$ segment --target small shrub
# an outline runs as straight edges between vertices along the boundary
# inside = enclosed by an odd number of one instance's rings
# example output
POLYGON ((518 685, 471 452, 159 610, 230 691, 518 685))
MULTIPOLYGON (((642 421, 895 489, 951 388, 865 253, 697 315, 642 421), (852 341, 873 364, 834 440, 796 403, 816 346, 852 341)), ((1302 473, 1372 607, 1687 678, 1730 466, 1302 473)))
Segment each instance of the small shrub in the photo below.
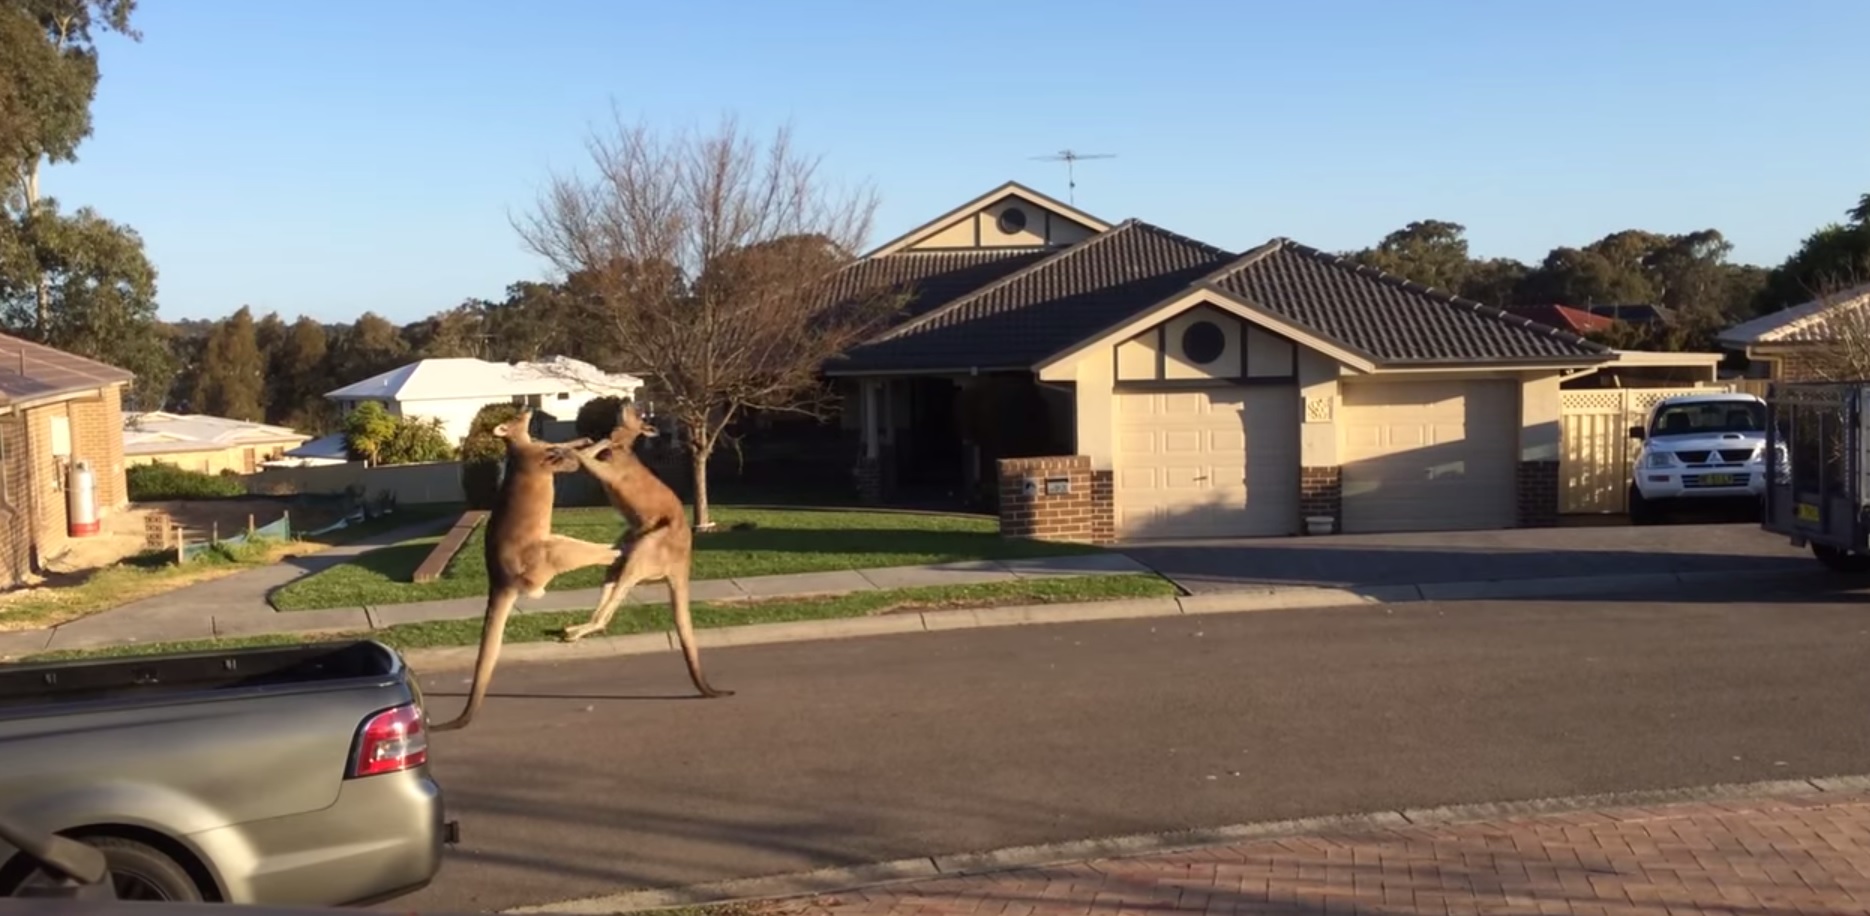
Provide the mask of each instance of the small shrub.
POLYGON ((246 492, 243 482, 237 477, 215 475, 182 469, 176 465, 158 462, 150 464, 132 466, 125 471, 129 496, 132 501, 217 498, 243 496, 246 492))
POLYGON ((467 505, 471 509, 488 509, 492 507, 498 492, 506 450, 504 440, 492 433, 495 428, 517 416, 521 408, 510 403, 485 405, 478 411, 462 444, 460 453, 462 484, 467 505))

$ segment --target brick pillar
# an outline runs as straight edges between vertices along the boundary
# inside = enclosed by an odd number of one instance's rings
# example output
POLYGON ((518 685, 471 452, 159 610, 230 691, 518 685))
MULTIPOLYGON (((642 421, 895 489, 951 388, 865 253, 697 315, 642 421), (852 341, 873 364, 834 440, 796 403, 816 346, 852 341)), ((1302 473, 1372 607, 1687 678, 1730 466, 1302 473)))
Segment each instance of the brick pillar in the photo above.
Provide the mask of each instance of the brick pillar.
POLYGON ((1559 461, 1521 461, 1517 467, 1517 479, 1518 523, 1520 527, 1552 527, 1558 525, 1559 507, 1559 461))
POLYGON ((1102 472, 1106 482, 1099 486, 1087 455, 1006 459, 998 460, 1001 536, 1084 543, 1105 543, 1114 538, 1114 504, 1106 495, 1102 508, 1098 507, 1100 491, 1110 487, 1109 472, 1102 472), (1099 541, 1100 528, 1107 524, 1109 531, 1105 541, 1099 541), (1062 484, 1062 492, 1049 492, 1054 484, 1062 484))
POLYGON ((1306 467, 1301 469, 1300 491, 1300 504, 1302 519, 1317 516, 1329 517, 1333 520, 1333 532, 1342 531, 1342 511, 1341 468, 1336 466, 1306 467))
POLYGON ((1110 470, 1095 470, 1091 472, 1092 518, 1092 542, 1096 544, 1111 544, 1116 541, 1114 503, 1114 472, 1110 470))

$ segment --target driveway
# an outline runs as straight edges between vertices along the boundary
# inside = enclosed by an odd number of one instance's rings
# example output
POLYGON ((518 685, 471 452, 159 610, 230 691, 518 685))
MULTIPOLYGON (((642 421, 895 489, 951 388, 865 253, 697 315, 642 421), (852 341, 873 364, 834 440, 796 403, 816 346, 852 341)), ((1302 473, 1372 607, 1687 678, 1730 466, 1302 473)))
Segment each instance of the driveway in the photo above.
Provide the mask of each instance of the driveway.
POLYGON ((1807 551, 1793 548, 1782 537, 1762 531, 1755 523, 1646 526, 1590 526, 1509 530, 1245 539, 1132 542, 1118 548, 1194 593, 1275 585, 1353 588, 1365 586, 1740 570, 1824 572, 1807 551))

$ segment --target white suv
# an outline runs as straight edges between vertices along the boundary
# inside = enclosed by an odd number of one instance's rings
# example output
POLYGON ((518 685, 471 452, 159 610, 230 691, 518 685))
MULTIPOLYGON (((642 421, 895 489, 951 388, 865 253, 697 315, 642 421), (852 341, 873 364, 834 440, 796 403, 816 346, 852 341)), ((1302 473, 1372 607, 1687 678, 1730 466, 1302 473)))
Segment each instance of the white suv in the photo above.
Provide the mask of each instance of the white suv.
POLYGON ((1633 524, 1655 522, 1669 503, 1685 499, 1761 500, 1765 482, 1766 404, 1761 398, 1749 394, 1717 392, 1666 397, 1653 407, 1644 425, 1630 428, 1630 436, 1642 442, 1632 474, 1628 507, 1633 524))

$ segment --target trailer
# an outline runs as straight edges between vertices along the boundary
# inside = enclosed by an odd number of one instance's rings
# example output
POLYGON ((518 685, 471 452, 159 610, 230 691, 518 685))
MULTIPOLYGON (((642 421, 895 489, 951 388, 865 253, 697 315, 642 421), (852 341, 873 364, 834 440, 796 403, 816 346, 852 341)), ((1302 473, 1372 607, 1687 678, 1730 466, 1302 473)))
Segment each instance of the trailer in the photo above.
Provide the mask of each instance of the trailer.
POLYGON ((1843 573, 1870 573, 1870 521, 1865 518, 1870 491, 1870 433, 1865 427, 1870 418, 1870 381, 1853 382, 1775 382, 1767 395, 1766 485, 1763 494, 1762 529, 1787 537, 1794 547, 1810 547, 1815 557, 1827 567, 1843 573))

